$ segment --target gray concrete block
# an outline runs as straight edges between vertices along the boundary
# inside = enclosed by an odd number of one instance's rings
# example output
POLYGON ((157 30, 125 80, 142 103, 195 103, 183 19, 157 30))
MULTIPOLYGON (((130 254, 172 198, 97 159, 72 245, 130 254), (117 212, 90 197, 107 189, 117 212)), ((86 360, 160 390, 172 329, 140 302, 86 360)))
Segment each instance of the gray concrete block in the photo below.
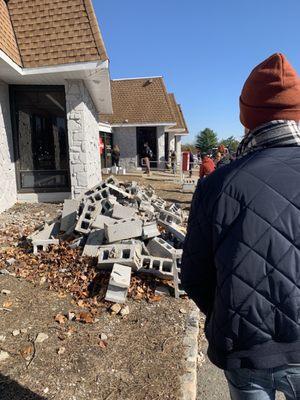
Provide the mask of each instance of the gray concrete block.
POLYGON ((172 235, 181 243, 183 243, 185 239, 185 233, 181 232, 183 231, 179 229, 181 228, 175 224, 172 223, 172 224, 165 225, 167 231, 172 235))
POLYGON ((154 208, 157 212, 159 212, 165 209, 166 205, 167 205, 166 201, 162 200, 164 199, 158 198, 156 199, 151 201, 151 203, 154 208))
POLYGON ((92 224, 92 228, 99 229, 104 229, 104 225, 106 224, 108 225, 113 223, 116 221, 112 218, 104 215, 98 215, 95 220, 92 224))
POLYGON ((74 226, 76 222, 78 210, 80 205, 80 201, 76 200, 65 200, 64 202, 62 215, 61 219, 61 223, 60 230, 63 232, 67 232, 70 228, 74 226))
POLYGON ((176 249, 161 238, 157 237, 158 238, 153 238, 148 244, 147 248, 151 256, 154 256, 164 258, 172 258, 174 257, 176 253, 176 249))
POLYGON ((82 256, 97 257, 99 252, 100 247, 103 243, 103 242, 105 235, 104 229, 98 229, 90 232, 85 246, 83 252, 82 256))
POLYGON ((148 273, 152 274, 160 278, 168 280, 173 280, 173 269, 174 267, 173 260, 164 258, 148 256, 142 256, 142 261, 141 259, 142 264, 141 268, 138 272, 148 273))
POLYGON ((151 239, 160 235, 160 232, 157 225, 156 221, 152 221, 154 222, 145 222, 143 226, 143 230, 142 235, 143 240, 151 239))
POLYGON ((100 212, 102 208, 102 201, 96 201, 91 197, 90 197, 86 199, 83 211, 82 212, 76 225, 75 230, 76 231, 83 234, 87 234, 90 232, 92 223, 93 223, 96 217, 100 212))
POLYGON ((167 224, 172 224, 172 223, 176 224, 181 225, 182 221, 181 217, 173 213, 164 210, 159 213, 159 215, 158 222, 164 225, 167 224))
POLYGON ((131 268, 127 266, 115 263, 112 270, 108 287, 105 298, 106 301, 110 301, 116 303, 122 304, 125 303, 129 287, 130 287, 131 273, 131 268))
POLYGON ((33 248, 33 252, 34 254, 38 254, 39 251, 47 251, 49 245, 59 245, 59 240, 57 239, 35 239, 37 240, 32 240, 33 248))
POLYGON ((133 270, 137 271, 141 266, 141 258, 142 248, 141 243, 135 243, 133 244, 119 244, 103 246, 100 247, 98 257, 98 268, 103 269, 108 269, 112 267, 114 263, 119 263, 123 265, 130 266, 133 270))
POLYGON ((132 195, 121 188, 113 184, 107 184, 108 188, 110 189, 110 193, 118 197, 125 198, 132 198, 132 195))
POLYGON ((113 208, 112 217, 112 218, 124 220, 122 219, 129 219, 135 217, 136 215, 137 210, 133 208, 126 206, 124 206, 118 203, 116 203, 113 208))
POLYGON ((142 235, 142 230, 143 224, 141 220, 132 218, 132 219, 116 221, 116 222, 110 225, 105 225, 105 232, 106 238, 110 244, 119 241, 127 239, 141 237, 142 235))

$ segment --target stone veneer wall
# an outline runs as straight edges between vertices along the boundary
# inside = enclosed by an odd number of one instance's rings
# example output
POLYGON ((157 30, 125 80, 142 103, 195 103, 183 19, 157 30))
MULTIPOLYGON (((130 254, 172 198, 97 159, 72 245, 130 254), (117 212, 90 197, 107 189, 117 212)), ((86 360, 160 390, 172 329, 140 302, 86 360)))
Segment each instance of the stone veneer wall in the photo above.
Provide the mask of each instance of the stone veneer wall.
POLYGON ((161 126, 157 127, 157 161, 158 161, 157 165, 153 164, 153 167, 156 168, 161 169, 165 169, 166 165, 165 160, 165 127, 159 127, 161 126))
POLYGON ((1 189, 0 198, 0 212, 5 210, 14 205, 17 200, 17 193, 15 169, 14 159, 12 131, 10 115, 9 88, 7 84, 0 82, 0 168, 1 172, 0 177, 0 185, 1 189))
POLYGON ((121 157, 120 158, 120 165, 128 170, 133 170, 140 165, 138 165, 137 144, 136 131, 136 127, 121 127, 117 128, 113 128, 113 143, 118 145, 120 148, 121 157))
POLYGON ((69 148, 71 185, 71 193, 73 198, 77 197, 85 190, 97 184, 101 179, 101 163, 99 149, 99 125, 98 114, 87 89, 82 80, 68 80, 65 86, 66 96, 69 148))

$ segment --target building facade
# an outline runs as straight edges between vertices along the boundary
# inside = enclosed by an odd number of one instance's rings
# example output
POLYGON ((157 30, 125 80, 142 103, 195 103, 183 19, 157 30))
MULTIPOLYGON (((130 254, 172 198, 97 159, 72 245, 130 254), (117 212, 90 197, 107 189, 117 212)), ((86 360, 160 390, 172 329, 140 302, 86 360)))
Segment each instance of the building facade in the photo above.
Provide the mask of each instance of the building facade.
POLYGON ((99 113, 112 113, 112 107, 108 58, 91 0, 67 0, 62 3, 57 0, 45 0, 42 7, 38 7, 35 3, 24 0, 0 0, 0 167, 2 171, 0 175, 0 186, 5 189, 0 196, 0 212, 10 207, 17 201, 30 200, 52 201, 80 195, 85 189, 96 184, 101 177, 101 165, 99 149, 99 113))

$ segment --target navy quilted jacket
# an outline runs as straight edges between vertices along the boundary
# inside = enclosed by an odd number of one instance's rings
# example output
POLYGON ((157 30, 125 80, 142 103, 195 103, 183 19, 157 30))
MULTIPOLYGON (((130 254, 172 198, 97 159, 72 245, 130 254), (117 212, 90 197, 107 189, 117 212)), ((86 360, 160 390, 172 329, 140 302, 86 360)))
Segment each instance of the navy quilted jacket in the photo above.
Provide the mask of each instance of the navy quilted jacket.
POLYGON ((187 237, 184 248, 182 271, 182 282, 187 292, 207 317, 205 330, 209 343, 208 355, 213 363, 223 369, 248 368, 260 369, 277 367, 291 363, 300 363, 300 147, 283 147, 266 149, 254 152, 220 169, 199 183, 192 204, 187 237))

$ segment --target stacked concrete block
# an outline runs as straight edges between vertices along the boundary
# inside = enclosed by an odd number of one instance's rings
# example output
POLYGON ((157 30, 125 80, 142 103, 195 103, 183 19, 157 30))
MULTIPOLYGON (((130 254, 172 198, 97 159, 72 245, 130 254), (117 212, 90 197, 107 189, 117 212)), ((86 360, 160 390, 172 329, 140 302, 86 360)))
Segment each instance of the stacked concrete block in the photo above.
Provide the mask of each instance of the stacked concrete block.
POLYGON ((128 291, 130 285, 131 273, 131 269, 130 267, 115 263, 112 270, 108 287, 105 298, 106 301, 110 301, 116 303, 121 304, 125 303, 128 291))
POLYGON ((98 253, 98 268, 102 269, 106 269, 111 267, 115 263, 119 263, 124 265, 129 266, 135 271, 136 271, 141 267, 142 247, 140 243, 124 243, 120 244, 101 246, 98 253))
POLYGON ((141 237, 143 229, 143 222, 139 219, 132 218, 128 219, 117 221, 115 223, 108 225, 105 224, 105 232, 106 238, 109 243, 112 243, 127 239, 141 237))
POLYGON ((97 257, 100 247, 103 243, 105 235, 104 229, 98 229, 96 230, 92 230, 89 235, 83 251, 83 256, 93 257, 97 257))

